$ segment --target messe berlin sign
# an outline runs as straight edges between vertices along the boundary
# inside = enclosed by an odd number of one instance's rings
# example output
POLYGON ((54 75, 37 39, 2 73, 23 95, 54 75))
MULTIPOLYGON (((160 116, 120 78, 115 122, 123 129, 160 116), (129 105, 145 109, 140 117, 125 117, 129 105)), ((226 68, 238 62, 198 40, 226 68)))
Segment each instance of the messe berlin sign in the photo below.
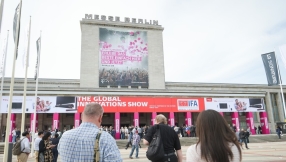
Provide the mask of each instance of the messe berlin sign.
POLYGON ((85 18, 83 19, 103 20, 101 21, 113 21, 117 22, 134 23, 140 24, 153 25, 159 25, 158 22, 158 20, 149 20, 149 21, 146 19, 140 19, 125 17, 123 22, 119 19, 121 18, 117 16, 110 16, 91 14, 85 14, 85 18))

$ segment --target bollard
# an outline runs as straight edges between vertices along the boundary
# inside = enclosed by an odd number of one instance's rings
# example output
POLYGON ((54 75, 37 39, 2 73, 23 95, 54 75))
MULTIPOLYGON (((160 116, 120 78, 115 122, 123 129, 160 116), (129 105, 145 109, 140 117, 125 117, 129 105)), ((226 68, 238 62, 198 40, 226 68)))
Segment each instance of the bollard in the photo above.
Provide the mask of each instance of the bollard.
POLYGON ((11 141, 8 146, 8 159, 7 157, 8 162, 12 162, 12 154, 13 144, 11 141))

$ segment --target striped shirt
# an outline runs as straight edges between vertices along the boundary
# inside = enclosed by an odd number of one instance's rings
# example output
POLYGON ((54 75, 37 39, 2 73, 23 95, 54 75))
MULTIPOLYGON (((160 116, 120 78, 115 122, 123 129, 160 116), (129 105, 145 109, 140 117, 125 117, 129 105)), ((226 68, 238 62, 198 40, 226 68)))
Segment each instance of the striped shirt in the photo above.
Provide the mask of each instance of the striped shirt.
POLYGON ((134 134, 133 137, 132 145, 138 146, 140 142, 140 136, 138 134, 134 134))
MULTIPOLYGON (((97 134, 99 131, 98 127, 94 124, 85 122, 81 124, 78 128, 67 131, 63 134, 61 138, 58 146, 58 150, 60 155, 63 162, 93 162, 94 158, 95 139, 97 134)), ((117 145, 113 137, 108 133, 103 131, 100 137, 99 147, 100 153, 100 162, 123 162, 117 145)))

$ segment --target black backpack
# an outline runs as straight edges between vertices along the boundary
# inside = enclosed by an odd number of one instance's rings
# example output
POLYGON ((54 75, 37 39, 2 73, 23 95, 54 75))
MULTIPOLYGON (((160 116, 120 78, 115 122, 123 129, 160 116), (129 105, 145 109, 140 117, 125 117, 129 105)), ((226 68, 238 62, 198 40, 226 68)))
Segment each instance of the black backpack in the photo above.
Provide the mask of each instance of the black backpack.
POLYGON ((163 159, 164 157, 164 149, 161 137, 160 129, 159 125, 156 125, 156 131, 154 135, 153 134, 153 138, 149 145, 148 149, 146 153, 146 156, 149 160, 154 161, 158 161, 163 159))

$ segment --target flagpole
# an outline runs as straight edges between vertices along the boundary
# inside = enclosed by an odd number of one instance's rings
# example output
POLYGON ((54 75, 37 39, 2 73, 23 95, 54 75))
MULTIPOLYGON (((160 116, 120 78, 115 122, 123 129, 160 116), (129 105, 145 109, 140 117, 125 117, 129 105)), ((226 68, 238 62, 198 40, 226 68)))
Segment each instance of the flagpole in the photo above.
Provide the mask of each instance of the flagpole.
POLYGON ((29 28, 28 35, 29 33, 28 42, 26 57, 25 75, 24 88, 23 98, 22 113, 21 127, 21 131, 23 134, 25 127, 25 123, 26 115, 25 117, 26 111, 26 99, 27 83, 27 76, 28 70, 29 54, 30 40, 31 24, 31 15, 30 17, 29 26, 29 28))
POLYGON ((6 45, 4 55, 2 59, 4 60, 2 60, 3 64, 2 71, 1 86, 0 101, 0 124, 2 120, 1 108, 2 102, 3 89, 4 81, 5 74, 6 64, 7 53, 8 43, 9 33, 9 29, 7 32, 6 45))
POLYGON ((13 63, 12 70, 11 80, 10 87, 10 91, 9 102, 7 118, 6 125, 5 145, 4 150, 4 154, 3 161, 6 162, 8 161, 8 157, 9 141, 9 137, 11 130, 11 112, 13 96, 14 80, 15 70, 16 56, 18 48, 18 42, 19 38, 18 33, 19 35, 20 18, 22 2, 22 0, 20 0, 19 12, 19 16, 17 17, 16 34, 15 44, 14 53, 13 63))
MULTIPOLYGON (((277 58, 275 55, 278 72, 279 78, 280 89, 281 91, 282 101, 284 112, 284 121, 286 119, 286 115, 285 102, 283 90, 282 86, 282 82, 281 78, 280 71, 277 59, 277 58)), ((281 49, 280 52, 282 52, 281 49)))
POLYGON ((37 103, 37 99, 38 83, 39 74, 40 60, 41 44, 41 31, 40 34, 40 43, 38 51, 39 50, 38 52, 37 50, 37 65, 36 69, 37 67, 36 71, 37 75, 36 73, 36 82, 35 97, 35 103, 34 107, 33 120, 32 125, 33 123, 32 130, 33 134, 32 143, 31 156, 33 156, 34 148, 34 142, 36 127, 36 113, 37 103))
POLYGON ((4 0, 0 0, 1 1, 0 4, 0 34, 1 32, 2 20, 3 14, 4 0))

